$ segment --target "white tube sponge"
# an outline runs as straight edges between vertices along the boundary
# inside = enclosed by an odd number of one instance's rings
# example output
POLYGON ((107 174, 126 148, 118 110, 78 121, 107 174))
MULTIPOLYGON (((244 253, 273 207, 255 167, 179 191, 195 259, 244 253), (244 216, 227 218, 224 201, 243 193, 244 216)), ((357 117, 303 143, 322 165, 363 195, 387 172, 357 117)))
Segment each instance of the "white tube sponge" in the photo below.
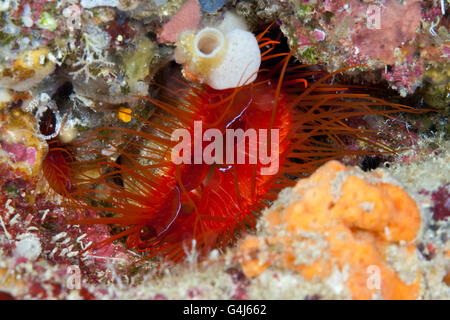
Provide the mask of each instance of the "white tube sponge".
POLYGON ((225 89, 237 87, 253 82, 256 78, 261 62, 261 58, 259 46, 255 37, 252 33, 238 29, 236 29, 226 34, 227 44, 227 51, 221 63, 214 69, 210 73, 205 81, 209 85, 215 89, 225 89))
POLYGON ((215 89, 220 90, 238 87, 253 82, 256 78, 261 62, 260 49, 257 41, 254 35, 246 30, 246 24, 236 16, 232 14, 227 14, 221 25, 216 28, 210 27, 205 27, 196 33, 188 32, 182 34, 177 43, 177 48, 175 57, 177 62, 184 65, 183 72, 186 78, 203 83, 205 83, 215 89))

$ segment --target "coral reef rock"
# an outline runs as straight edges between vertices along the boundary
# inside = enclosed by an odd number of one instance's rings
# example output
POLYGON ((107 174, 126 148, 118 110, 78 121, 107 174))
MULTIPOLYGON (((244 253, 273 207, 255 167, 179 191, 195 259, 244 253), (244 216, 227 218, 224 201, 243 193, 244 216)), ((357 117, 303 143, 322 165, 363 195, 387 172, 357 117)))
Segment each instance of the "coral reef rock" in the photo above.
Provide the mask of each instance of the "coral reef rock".
POLYGON ((416 299, 420 297, 423 284, 419 266, 419 254, 416 248, 422 220, 418 205, 408 193, 402 189, 390 175, 380 170, 365 173, 352 167, 346 167, 335 160, 320 167, 310 178, 301 180, 292 190, 281 195, 277 203, 268 210, 260 223, 259 235, 247 237, 240 245, 243 271, 247 277, 261 276, 269 269, 295 271, 308 281, 326 283, 331 291, 340 296, 355 299, 416 299))

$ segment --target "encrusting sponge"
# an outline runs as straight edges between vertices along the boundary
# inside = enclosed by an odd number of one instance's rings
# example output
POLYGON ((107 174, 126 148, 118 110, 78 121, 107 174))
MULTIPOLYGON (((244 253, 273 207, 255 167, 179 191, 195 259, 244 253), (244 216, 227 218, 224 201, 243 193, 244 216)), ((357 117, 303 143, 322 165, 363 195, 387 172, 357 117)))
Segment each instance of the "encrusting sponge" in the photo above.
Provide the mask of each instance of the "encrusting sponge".
POLYGON ((257 39, 252 33, 247 30, 247 26, 243 20, 232 13, 227 13, 222 23, 217 27, 205 27, 197 32, 187 31, 181 34, 177 43, 177 47, 175 55, 176 62, 184 65, 183 72, 184 76, 188 79, 207 84, 214 89, 221 90, 238 87, 253 82, 256 78, 261 62, 260 50, 257 39))

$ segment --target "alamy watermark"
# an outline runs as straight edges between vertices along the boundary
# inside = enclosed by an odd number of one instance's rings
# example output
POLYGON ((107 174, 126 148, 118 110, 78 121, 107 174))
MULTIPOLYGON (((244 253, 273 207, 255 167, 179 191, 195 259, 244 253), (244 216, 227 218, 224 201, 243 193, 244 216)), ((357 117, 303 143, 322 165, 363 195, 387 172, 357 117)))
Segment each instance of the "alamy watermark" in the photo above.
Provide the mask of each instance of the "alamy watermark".
POLYGON ((76 265, 72 265, 67 267, 67 274, 66 285, 68 289, 73 290, 77 290, 81 289, 81 273, 80 268, 76 265))
POLYGON ((171 141, 181 141, 172 149, 171 158, 175 164, 213 164, 224 164, 228 165, 239 164, 261 164, 260 175, 273 175, 278 173, 279 167, 279 129, 248 129, 244 131, 243 129, 226 129, 225 132, 215 128, 210 128, 203 131, 202 121, 194 121, 194 126, 193 139, 189 130, 185 129, 176 129, 172 134, 171 141), (210 143, 204 147, 206 142, 210 143))
POLYGON ((381 7, 376 5, 371 4, 367 7, 366 14, 366 25, 368 29, 381 29, 381 7))
POLYGON ((380 290, 381 288, 381 272, 380 268, 376 265, 371 265, 367 267, 366 272, 369 275, 366 282, 366 285, 369 290, 380 290))

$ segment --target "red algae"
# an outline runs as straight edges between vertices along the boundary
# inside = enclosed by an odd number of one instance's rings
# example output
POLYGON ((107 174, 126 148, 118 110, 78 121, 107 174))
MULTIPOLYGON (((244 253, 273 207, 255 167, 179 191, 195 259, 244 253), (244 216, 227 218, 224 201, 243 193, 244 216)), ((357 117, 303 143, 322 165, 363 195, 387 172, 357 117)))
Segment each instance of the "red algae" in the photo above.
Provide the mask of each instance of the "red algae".
MULTIPOLYGON (((388 64, 395 64, 394 49, 414 38, 417 29, 420 25, 420 20, 421 6, 420 1, 414 0, 404 1, 405 5, 392 0, 388 0, 380 11, 380 27, 377 29, 370 29, 363 24, 359 25, 357 31, 352 37, 354 44, 360 49, 362 54, 366 55, 374 59, 378 59, 388 64), (403 15, 398 13, 403 11, 403 15)), ((356 1, 350 1, 350 6, 355 7, 355 12, 361 12, 365 14, 368 10, 366 6, 356 1)))

